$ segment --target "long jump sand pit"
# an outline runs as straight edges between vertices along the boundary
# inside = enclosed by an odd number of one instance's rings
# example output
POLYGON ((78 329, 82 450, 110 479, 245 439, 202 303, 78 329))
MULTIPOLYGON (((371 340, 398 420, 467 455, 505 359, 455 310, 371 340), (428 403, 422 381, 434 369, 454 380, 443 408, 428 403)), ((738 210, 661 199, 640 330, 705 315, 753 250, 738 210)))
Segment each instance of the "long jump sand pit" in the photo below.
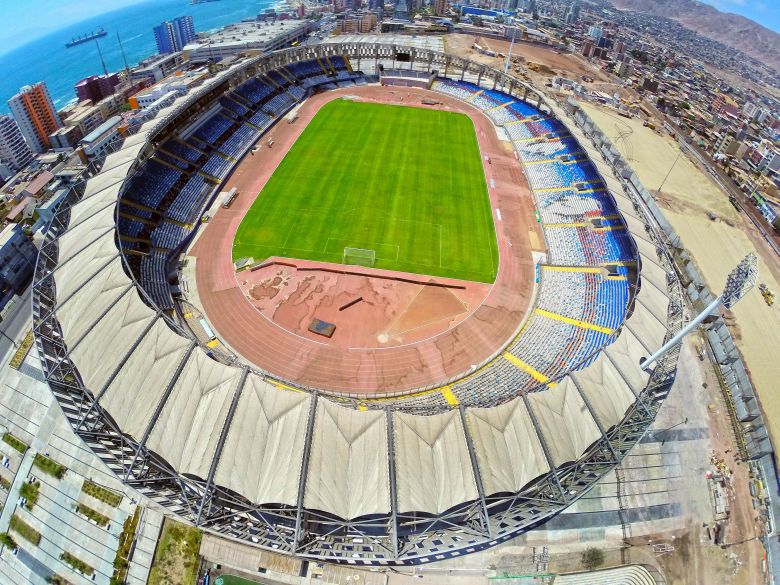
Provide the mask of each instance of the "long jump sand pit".
MULTIPOLYGON (((647 189, 655 192, 663 182, 662 192, 657 196, 657 202, 691 254, 713 293, 720 293, 729 272, 746 254, 757 251, 759 260, 759 281, 767 284, 775 293, 780 293, 780 264, 776 256, 761 246, 755 246, 749 234, 756 231, 750 222, 741 217, 730 203, 726 194, 698 167, 684 155, 678 157, 681 148, 674 140, 643 126, 641 120, 618 117, 612 110, 582 103, 588 114, 615 143, 627 159, 647 189), (714 222, 708 218, 708 210, 719 216, 714 222)), ((730 321, 731 329, 755 385, 773 439, 780 439, 780 396, 775 392, 780 384, 780 362, 777 358, 780 346, 780 302, 771 307, 766 304, 758 290, 754 289, 733 309, 734 319, 730 321)))
POLYGON ((307 261, 280 259, 252 272, 242 272, 239 276, 239 283, 247 299, 261 314, 289 332, 307 339, 343 348, 388 348, 421 341, 444 333, 463 321, 486 297, 492 287, 483 283, 424 277, 418 275, 307 261), (314 318, 336 325, 335 333, 328 339, 308 329, 314 318))

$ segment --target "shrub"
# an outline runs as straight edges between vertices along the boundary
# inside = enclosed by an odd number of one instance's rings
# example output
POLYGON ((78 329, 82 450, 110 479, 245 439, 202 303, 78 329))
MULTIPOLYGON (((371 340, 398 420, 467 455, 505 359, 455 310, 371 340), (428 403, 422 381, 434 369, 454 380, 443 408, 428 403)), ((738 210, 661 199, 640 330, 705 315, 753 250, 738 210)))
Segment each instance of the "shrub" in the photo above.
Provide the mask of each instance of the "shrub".
POLYGON ((31 526, 16 515, 13 515, 10 520, 9 527, 12 530, 24 539, 37 546, 39 545, 41 538, 41 534, 31 526))
POLYGON ((111 585, 120 585, 124 583, 126 579, 129 564, 127 558, 128 558, 140 517, 140 507, 137 506, 132 516, 130 516, 124 521, 122 533, 120 533, 119 542, 114 562, 114 572, 111 579, 111 585))
POLYGON ((34 465, 46 473, 58 479, 62 478, 67 470, 65 466, 37 452, 34 459, 34 465))
POLYGON ((581 560, 584 567, 588 570, 593 570, 603 565, 605 559, 604 552, 598 548, 592 547, 585 550, 582 554, 581 560))
POLYGON ((96 522, 99 526, 104 527, 109 524, 109 518, 93 509, 83 504, 79 503, 76 508, 77 512, 96 522))
POLYGON ((24 455, 27 449, 28 449, 28 445, 23 442, 6 431, 2 438, 4 442, 5 442, 20 453, 24 455))
POLYGON ((4 478, 0 476, 0 487, 1 487, 6 491, 10 490, 11 484, 11 482, 4 478))
POLYGON ((18 369, 22 364, 34 341, 32 329, 30 330, 17 348, 10 362, 10 366, 14 369, 18 369))
POLYGON ((82 492, 95 498, 113 507, 118 507, 122 500, 122 496, 95 483, 89 480, 85 480, 82 487, 82 492))
POLYGON ((94 573, 94 569, 89 565, 71 554, 67 552, 63 552, 60 556, 60 559, 65 563, 72 567, 76 571, 80 572, 86 576, 90 576, 94 573))
POLYGON ((39 488, 38 484, 34 484, 27 482, 20 487, 19 495, 27 499, 27 502, 25 506, 28 510, 32 510, 34 506, 37 502, 39 495, 39 488))
POLYGON ((0 533, 0 544, 12 549, 16 548, 16 544, 12 536, 7 533, 0 533))

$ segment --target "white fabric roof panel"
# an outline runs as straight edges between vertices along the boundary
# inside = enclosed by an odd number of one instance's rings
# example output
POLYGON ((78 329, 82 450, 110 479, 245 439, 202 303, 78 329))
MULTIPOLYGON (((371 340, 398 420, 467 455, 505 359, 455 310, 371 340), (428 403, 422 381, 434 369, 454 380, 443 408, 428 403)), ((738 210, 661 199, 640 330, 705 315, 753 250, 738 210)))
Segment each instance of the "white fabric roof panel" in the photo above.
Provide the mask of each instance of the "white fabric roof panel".
MULTIPOLYGON (((61 304, 87 280, 94 277, 96 273, 112 258, 118 259, 118 251, 115 245, 113 232, 108 232, 101 236, 77 255, 71 257, 70 262, 60 263, 52 275, 56 284, 57 300, 61 304)), ((128 284, 130 283, 129 278, 125 277, 128 284)))
POLYGON ((140 133, 135 135, 128 137, 122 145, 121 149, 110 154, 106 158, 100 172, 102 173, 123 165, 129 162, 133 162, 146 145, 146 133, 140 133))
POLYGON ((87 245, 105 232, 114 230, 115 225, 114 216, 114 207, 110 206, 92 215, 60 236, 58 241, 59 249, 58 263, 61 264, 75 254, 84 249, 87 245))
POLYGON ((195 350, 191 355, 175 384, 147 441, 147 446, 161 455, 180 472, 189 473, 202 478, 207 477, 219 437, 242 370, 216 362, 207 357, 204 352, 195 350))
POLYGON ((280 390, 255 375, 250 375, 247 379, 237 406, 215 475, 215 481, 240 493, 255 503, 297 505, 297 493, 304 451, 308 415, 312 398, 309 394, 280 390))
POLYGON ((502 492, 516 492, 537 477, 550 471, 543 449, 523 400, 519 397, 495 408, 470 408, 465 411, 466 422, 474 447, 485 494, 490 495, 502 492))
MULTIPOLYGON (((112 260, 109 265, 88 281, 63 304, 57 308, 56 313, 62 329, 64 338, 69 346, 79 340, 98 319, 118 301, 121 296, 129 294, 137 295, 135 290, 129 290, 130 282, 122 268, 121 260, 117 257, 112 260)), ((62 281, 63 276, 56 272, 55 277, 58 287, 62 281)), ((71 266, 76 267, 78 263, 74 262, 63 267, 71 266)))
POLYGON ((82 200, 85 200, 113 185, 121 184, 127 177, 131 167, 135 161, 130 160, 115 166, 108 170, 102 172, 88 180, 82 200))
MULTIPOLYGON (((190 341, 172 332, 168 326, 162 319, 158 319, 142 339, 100 400, 100 404, 106 409, 125 432, 140 441, 156 408, 172 377, 185 355, 190 341)), ((136 295, 134 290, 131 295, 136 295)))
POLYGON ((665 320, 662 324, 638 299, 634 304, 633 312, 626 322, 631 329, 641 340, 643 344, 653 351, 661 347, 666 331, 665 320))
POLYGON ((639 394, 646 385, 649 379, 649 375, 641 369, 639 364, 642 357, 649 357, 650 353, 647 352, 632 331, 625 327, 621 331, 616 341, 606 348, 605 352, 614 363, 635 394, 639 394))
POLYGON ((97 323, 71 353, 86 386, 94 393, 99 392, 147 327, 151 324, 154 314, 137 297, 134 291, 130 291, 113 306, 111 313, 97 323))
MULTIPOLYGON (((629 231, 635 240, 641 240, 642 240, 642 244, 646 246, 646 249, 654 252, 655 247, 650 241, 650 236, 645 230, 645 224, 639 219, 632 215, 622 213, 623 220, 626 224, 629 231)), ((641 245, 639 241, 637 241, 637 246, 641 245)))
POLYGON ((418 416, 401 413, 394 414, 394 425, 398 508, 399 512, 418 511, 432 513, 440 513, 460 503, 476 499, 478 494, 459 411, 453 410, 446 413, 432 416, 418 416))
POLYGON ((635 400, 635 396, 613 364, 604 354, 600 355, 585 369, 572 373, 571 376, 587 399, 593 409, 596 416, 604 429, 609 429, 622 421, 628 409, 635 400))
POLYGON ((355 518, 367 514, 390 511, 390 497, 386 414, 382 411, 357 411, 339 406, 326 399, 319 399, 317 405, 306 482, 304 501, 306 507, 326 511, 347 519, 355 518))
POLYGON ((668 319, 668 313, 669 299, 665 292, 660 291, 649 283, 642 287, 636 298, 643 303, 659 321, 666 323, 668 319))
POLYGON ((69 229, 75 228, 78 224, 87 219, 92 215, 102 210, 108 206, 115 204, 120 185, 116 183, 113 187, 109 187, 98 193, 88 199, 84 199, 71 208, 71 217, 69 225, 69 229))
POLYGON ((667 284, 666 271, 659 263, 657 256, 653 255, 648 257, 640 252, 641 268, 640 279, 651 282, 654 287, 660 291, 667 291, 667 284))
POLYGON ((579 459, 587 447, 601 437, 601 433, 577 390, 568 378, 565 378, 555 386, 542 391, 529 393, 528 398, 531 408, 535 415, 555 466, 579 459))

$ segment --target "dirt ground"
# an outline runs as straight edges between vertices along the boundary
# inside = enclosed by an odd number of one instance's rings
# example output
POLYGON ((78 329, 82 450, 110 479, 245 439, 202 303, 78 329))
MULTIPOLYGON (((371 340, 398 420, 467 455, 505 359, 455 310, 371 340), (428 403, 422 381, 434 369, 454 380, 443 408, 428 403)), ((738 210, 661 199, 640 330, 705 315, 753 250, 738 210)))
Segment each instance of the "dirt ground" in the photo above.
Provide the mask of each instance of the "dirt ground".
MULTIPOLYGON (((641 120, 618 117, 607 109, 583 103, 589 115, 616 144, 627 158, 646 188, 654 192, 663 184, 657 200, 669 221, 680 236, 713 292, 718 293, 722 290, 727 275, 746 254, 754 251, 758 253, 759 281, 767 284, 776 294, 780 293, 780 262, 766 247, 761 245, 754 227, 742 218, 729 202, 727 195, 718 188, 708 175, 683 155, 678 157, 680 149, 675 140, 642 126, 641 120), (719 218, 714 222, 708 218, 707 211, 713 211, 719 218)), ((775 392, 780 378, 780 362, 777 358, 780 345, 780 302, 769 308, 756 287, 733 308, 732 333, 749 370, 772 437, 780 437, 780 396, 775 392)))
MULTIPOLYGON (((543 81, 555 75, 577 78, 586 75, 597 81, 610 81, 610 77, 593 65, 580 55, 573 53, 567 53, 537 45, 516 41, 512 49, 513 64, 523 65, 529 62, 537 63, 542 66, 539 72, 528 71, 529 78, 543 81)), ((472 48, 475 40, 475 36, 458 34, 452 34, 444 36, 444 41, 447 52, 498 68, 503 70, 505 58, 490 57, 472 48)), ((511 41, 504 41, 492 39, 482 39, 481 44, 498 53, 508 54, 511 41)))
POLYGON ((391 347, 420 341, 443 333, 460 323, 483 302, 490 290, 490 284, 428 278, 408 273, 403 281, 397 280, 401 273, 378 270, 364 270, 353 266, 348 273, 342 272, 342 267, 325 263, 285 259, 251 272, 241 272, 238 283, 254 307, 278 325, 297 335, 320 342, 345 348, 391 347), (336 325, 336 330, 330 338, 308 331, 314 318, 336 325))

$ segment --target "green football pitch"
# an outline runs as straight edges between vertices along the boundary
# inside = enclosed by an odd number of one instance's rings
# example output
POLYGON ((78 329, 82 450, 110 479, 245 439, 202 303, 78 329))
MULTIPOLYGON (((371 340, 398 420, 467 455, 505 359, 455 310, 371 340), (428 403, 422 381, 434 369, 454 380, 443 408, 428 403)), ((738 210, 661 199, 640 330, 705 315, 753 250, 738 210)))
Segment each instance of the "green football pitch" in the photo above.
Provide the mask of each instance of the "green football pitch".
POLYGON ((466 115, 435 110, 334 100, 322 107, 281 162, 239 226, 234 242, 233 258, 252 257, 257 261, 273 256, 342 263, 345 247, 374 250, 377 268, 492 283, 498 267, 497 243, 485 178, 473 124, 466 115))

